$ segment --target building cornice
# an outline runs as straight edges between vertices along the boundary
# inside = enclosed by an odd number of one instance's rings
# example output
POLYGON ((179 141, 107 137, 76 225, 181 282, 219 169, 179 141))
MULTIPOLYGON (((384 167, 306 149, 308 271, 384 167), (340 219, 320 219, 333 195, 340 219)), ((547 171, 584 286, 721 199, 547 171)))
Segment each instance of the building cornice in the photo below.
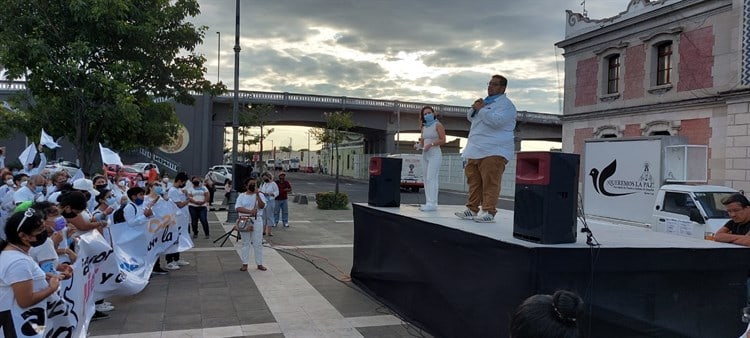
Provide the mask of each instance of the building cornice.
POLYGON ((563 115, 561 119, 563 123, 589 120, 629 116, 637 114, 658 112, 671 111, 676 111, 682 108, 688 108, 693 109, 699 107, 714 106, 718 103, 725 103, 727 98, 721 95, 716 96, 697 98, 679 101, 636 106, 594 111, 574 114, 563 115))
MULTIPOLYGON (((586 42, 596 38, 620 31, 632 26, 652 27, 650 23, 655 22, 655 18, 671 15, 675 12, 682 11, 697 6, 706 6, 707 10, 701 10, 699 14, 703 16, 712 13, 731 9, 732 5, 732 0, 683 0, 670 4, 666 5, 630 18, 624 19, 621 21, 616 21, 624 12, 619 15, 612 18, 597 20, 592 20, 586 19, 593 23, 601 25, 600 27, 565 39, 555 44, 558 48, 566 48, 577 44, 586 42)), ((582 15, 568 11, 569 21, 571 16, 582 15)))

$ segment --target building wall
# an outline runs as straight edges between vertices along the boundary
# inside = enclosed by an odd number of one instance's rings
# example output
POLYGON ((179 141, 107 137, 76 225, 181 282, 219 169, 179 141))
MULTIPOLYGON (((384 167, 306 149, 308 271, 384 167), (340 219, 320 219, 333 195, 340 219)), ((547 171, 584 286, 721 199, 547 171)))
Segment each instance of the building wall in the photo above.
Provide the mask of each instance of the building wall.
POLYGON ((750 115, 748 106, 750 91, 747 84, 740 81, 740 71, 749 52, 740 48, 740 41, 750 41, 750 28, 743 26, 743 17, 750 18, 750 0, 717 0, 649 1, 627 1, 628 10, 615 17, 598 20, 593 20, 569 11, 566 39, 556 44, 565 50, 565 101, 563 121, 563 151, 581 153, 586 138, 647 136, 655 134, 665 134, 685 136, 691 144, 707 145, 709 149, 709 183, 727 185, 747 190, 750 186, 750 115), (664 42, 672 42, 670 84, 656 85, 657 60, 657 47, 664 42), (620 73, 617 93, 607 94, 607 59, 613 55, 620 55, 620 73))

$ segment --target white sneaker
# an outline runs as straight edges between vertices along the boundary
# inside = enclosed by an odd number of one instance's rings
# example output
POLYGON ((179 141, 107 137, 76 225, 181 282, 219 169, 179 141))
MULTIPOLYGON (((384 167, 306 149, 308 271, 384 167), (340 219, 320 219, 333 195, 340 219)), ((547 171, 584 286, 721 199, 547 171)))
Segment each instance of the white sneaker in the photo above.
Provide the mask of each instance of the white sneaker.
POLYGON ((171 270, 176 270, 180 269, 179 265, 175 262, 171 262, 166 265, 166 269, 171 270))
POLYGON ((180 259, 181 260, 176 261, 175 263, 179 266, 183 266, 190 265, 190 262, 180 259))
POLYGON ((494 215, 490 214, 487 212, 481 211, 477 216, 473 217, 473 221, 480 223, 494 223, 494 215))
POLYGON ((283 227, 284 226, 285 227, 289 227, 288 223, 284 223, 283 227))
POLYGON ((96 311, 104 312, 108 312, 114 310, 114 306, 105 304, 101 303, 103 304, 96 304, 95 307, 96 311))
POLYGON ((424 212, 431 211, 436 211, 437 209, 438 208, 434 205, 423 205, 419 207, 419 210, 424 212))
POLYGON ((474 212, 467 208, 467 209, 461 212, 456 212, 453 214, 462 219, 467 220, 473 219, 476 215, 477 217, 477 213, 474 212))

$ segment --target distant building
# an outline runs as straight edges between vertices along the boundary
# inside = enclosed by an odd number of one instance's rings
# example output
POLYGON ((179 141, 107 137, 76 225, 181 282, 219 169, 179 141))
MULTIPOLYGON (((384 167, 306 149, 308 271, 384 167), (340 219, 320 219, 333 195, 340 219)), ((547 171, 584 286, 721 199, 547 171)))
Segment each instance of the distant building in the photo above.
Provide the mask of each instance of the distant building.
POLYGON ((678 135, 686 137, 691 144, 707 145, 709 149, 709 182, 746 190, 750 188, 750 42, 750 1, 744 0, 638 0, 624 1, 628 9, 614 17, 597 20, 567 10, 566 38, 555 45, 565 50, 565 83, 563 125, 563 151, 582 153, 584 139, 595 138, 660 135, 678 135))

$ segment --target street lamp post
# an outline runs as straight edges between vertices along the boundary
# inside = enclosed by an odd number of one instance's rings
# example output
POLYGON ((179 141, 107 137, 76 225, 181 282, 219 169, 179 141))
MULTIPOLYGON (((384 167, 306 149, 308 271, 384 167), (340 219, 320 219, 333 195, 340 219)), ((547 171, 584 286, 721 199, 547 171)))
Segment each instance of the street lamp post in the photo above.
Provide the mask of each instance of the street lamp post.
POLYGON ((311 158, 310 151, 311 151, 310 144, 310 132, 309 130, 307 131, 308 141, 307 153, 308 157, 307 162, 307 167, 309 167, 312 172, 311 158))
POLYGON ((220 82, 220 74, 221 52, 221 34, 218 30, 216 33, 218 36, 217 40, 218 44, 217 51, 217 83, 220 82))
MULTIPOLYGON (((235 44, 233 49, 235 54, 234 63, 234 92, 232 118, 233 139, 232 144, 233 185, 237 188, 240 178, 236 176, 238 175, 237 165, 239 116, 239 57, 241 49, 239 44, 240 38, 240 0, 236 0, 236 13, 235 36, 235 44)), ((235 222, 238 217, 237 213, 234 207, 237 197, 238 191, 233 188, 230 193, 228 204, 227 222, 235 222)))

